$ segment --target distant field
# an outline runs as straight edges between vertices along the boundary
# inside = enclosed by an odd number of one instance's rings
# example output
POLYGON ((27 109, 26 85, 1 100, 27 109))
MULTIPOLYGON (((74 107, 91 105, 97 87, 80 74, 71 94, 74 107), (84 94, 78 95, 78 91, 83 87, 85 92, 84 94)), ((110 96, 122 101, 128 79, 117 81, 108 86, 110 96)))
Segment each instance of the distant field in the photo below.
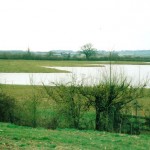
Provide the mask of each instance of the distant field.
POLYGON ((150 147, 150 143, 147 141, 150 141, 150 136, 146 135, 133 136, 125 134, 116 134, 104 132, 92 131, 82 131, 71 129, 66 129, 48 130, 40 128, 40 129, 37 128, 35 129, 28 127, 17 126, 12 124, 4 123, 0 123, 0 149, 25 149, 29 150, 36 149, 57 149, 62 150, 66 149, 71 150, 93 150, 106 149, 110 150, 114 149, 119 150, 123 150, 127 149, 134 150, 148 150, 150 147))
POLYGON ((65 71, 49 68, 43 68, 45 67, 42 67, 46 65, 51 66, 51 63, 48 61, 42 61, 26 60, 0 60, 0 72, 11 73, 52 73, 57 72, 55 73, 63 72, 67 72, 65 71))
MULTIPOLYGON (((0 60, 0 72, 11 73, 52 73, 67 72, 65 71, 49 68, 45 68, 42 66, 70 66, 74 67, 74 66, 78 67, 80 66, 82 67, 87 66, 91 66, 92 63, 93 64, 109 64, 109 61, 75 61, 55 61, 31 60, 0 60)), ((149 65, 149 63, 139 62, 130 62, 126 61, 126 62, 119 61, 115 61, 111 63, 114 64, 124 64, 141 65, 149 65)), ((95 65, 92 65, 93 66, 95 65)))
POLYGON ((29 85, 1 85, 0 87, 2 91, 11 97, 13 97, 18 100, 26 99, 30 97, 32 97, 33 93, 34 90, 34 92, 37 91, 38 92, 39 90, 44 92, 44 90, 42 86, 37 86, 33 87, 29 85), (36 90, 35 89, 36 87, 36 90))
MULTIPOLYGON (((44 91, 43 86, 38 86, 22 85, 9 85, 5 84, 7 85, 0 85, 0 88, 6 93, 11 96, 15 97, 16 99, 25 97, 27 95, 32 95, 33 93, 33 88, 35 92, 37 90, 39 90, 44 91)), ((150 94, 150 89, 145 89, 145 100, 148 101, 150 100, 148 98, 150 97, 149 92, 150 94)), ((144 99, 142 98, 138 99, 142 101, 144 99)))
POLYGON ((0 60, 0 72, 6 72, 10 73, 10 72, 14 73, 12 72, 19 73, 21 72, 26 73, 52 73, 67 72, 65 71, 49 68, 45 68, 42 66, 88 66, 88 64, 91 64, 96 62, 79 61, 47 61, 31 60, 0 60))

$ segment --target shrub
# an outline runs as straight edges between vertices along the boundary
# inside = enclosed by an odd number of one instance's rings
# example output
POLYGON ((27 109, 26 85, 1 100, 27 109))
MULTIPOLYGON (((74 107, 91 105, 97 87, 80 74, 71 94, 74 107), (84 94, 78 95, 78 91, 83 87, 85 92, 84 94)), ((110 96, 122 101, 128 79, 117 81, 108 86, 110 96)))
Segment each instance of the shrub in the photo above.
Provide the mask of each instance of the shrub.
POLYGON ((87 105, 87 98, 81 94, 81 90, 82 86, 76 86, 73 84, 69 86, 61 85, 57 85, 57 87, 55 88, 50 88, 45 86, 45 88, 47 92, 48 95, 50 96, 51 100, 55 101, 55 102, 57 106, 57 112, 59 115, 60 120, 64 120, 61 122, 59 122, 59 126, 60 125, 71 128, 75 128, 79 129, 80 127, 80 120, 82 120, 83 114, 88 110, 87 105))
POLYGON ((3 122, 14 122, 15 118, 14 112, 15 108, 15 99, 6 95, 7 94, 1 93, 0 94, 0 121, 3 122))

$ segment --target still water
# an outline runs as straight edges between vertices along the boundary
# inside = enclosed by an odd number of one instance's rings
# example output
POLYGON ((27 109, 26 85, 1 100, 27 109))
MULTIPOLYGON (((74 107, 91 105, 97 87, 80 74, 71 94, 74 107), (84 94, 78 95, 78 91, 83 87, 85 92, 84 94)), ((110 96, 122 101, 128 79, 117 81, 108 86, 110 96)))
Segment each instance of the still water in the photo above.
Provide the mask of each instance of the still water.
MULTIPOLYGON (((71 73, 0 73, 0 83, 5 84, 30 85, 30 84, 37 85, 43 85, 41 84, 50 85, 61 84, 66 84, 70 82, 73 82, 77 84, 83 84, 90 85, 99 83, 100 81, 104 79, 105 76, 109 77, 110 73, 110 65, 105 65, 102 67, 97 66, 95 67, 47 67, 48 68, 56 68, 56 69, 69 71, 71 73)), ((150 72, 150 66, 148 65, 112 65, 112 75, 125 76, 130 82, 132 79, 132 83, 135 84, 141 83, 145 81, 149 78, 150 72)), ((147 87, 150 87, 150 85, 147 81, 147 87)))

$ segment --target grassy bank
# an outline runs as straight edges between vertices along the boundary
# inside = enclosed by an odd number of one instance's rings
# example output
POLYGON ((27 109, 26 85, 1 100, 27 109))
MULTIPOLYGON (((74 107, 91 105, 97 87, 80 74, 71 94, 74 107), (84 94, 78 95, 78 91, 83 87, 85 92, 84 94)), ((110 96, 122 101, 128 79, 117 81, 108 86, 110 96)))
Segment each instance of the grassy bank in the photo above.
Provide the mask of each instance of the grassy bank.
POLYGON ((150 137, 147 135, 132 136, 124 134, 116 134, 104 132, 90 131, 80 131, 71 129, 55 130, 48 130, 40 128, 41 129, 35 129, 28 127, 17 126, 12 124, 4 123, 0 123, 0 149, 72 149, 76 150, 81 149, 91 150, 106 149, 119 149, 117 150, 132 149, 136 150, 139 149, 148 150, 150 146, 150 142, 149 144, 150 137))
MULTIPOLYGON (((28 73, 52 73, 67 72, 65 71, 49 68, 45 68, 42 66, 69 66, 73 67, 78 66, 78 67, 91 66, 98 66, 96 65, 90 65, 93 64, 98 64, 102 65, 105 64, 109 64, 109 61, 49 61, 31 60, 0 60, 0 72, 11 73, 21 73, 19 72, 28 73)), ((150 63, 138 62, 120 61, 113 61, 112 64, 124 64, 141 65, 147 65, 150 63)))

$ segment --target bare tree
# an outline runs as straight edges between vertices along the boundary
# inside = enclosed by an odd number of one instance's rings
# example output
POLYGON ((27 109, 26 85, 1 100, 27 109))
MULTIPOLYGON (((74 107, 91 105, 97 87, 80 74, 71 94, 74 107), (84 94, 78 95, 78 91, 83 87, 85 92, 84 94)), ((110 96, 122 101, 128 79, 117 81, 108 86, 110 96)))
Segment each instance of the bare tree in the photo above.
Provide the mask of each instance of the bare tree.
POLYGON ((81 50, 81 53, 85 54, 87 60, 92 56, 96 54, 96 49, 92 47, 94 46, 90 43, 87 44, 83 45, 81 48, 82 52, 81 50))

